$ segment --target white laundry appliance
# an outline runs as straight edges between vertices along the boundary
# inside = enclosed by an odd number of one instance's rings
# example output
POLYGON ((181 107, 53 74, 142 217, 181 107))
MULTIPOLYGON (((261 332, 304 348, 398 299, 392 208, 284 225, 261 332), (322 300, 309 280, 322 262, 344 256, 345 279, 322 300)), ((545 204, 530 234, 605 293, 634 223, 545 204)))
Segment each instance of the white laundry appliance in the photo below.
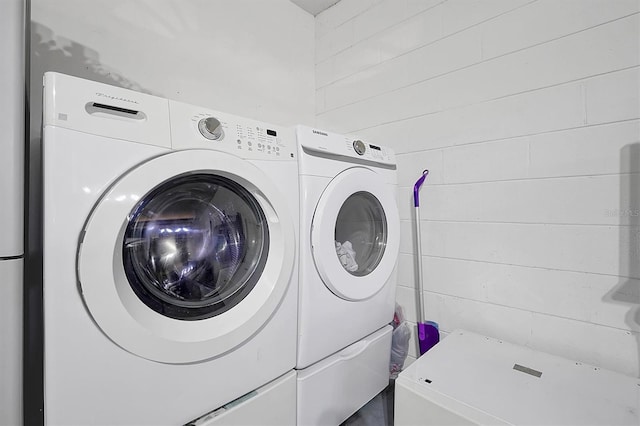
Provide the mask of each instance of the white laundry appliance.
POLYGON ((44 412, 46 424, 171 425, 202 422, 232 406, 249 405, 253 396, 268 395, 280 402, 259 417, 266 423, 295 416, 295 400, 289 397, 295 390, 296 315, 297 309, 297 247, 298 177, 294 135, 291 130, 203 108, 55 73, 44 74, 43 156, 44 220, 44 412), (266 384, 270 392, 255 391, 266 384))
POLYGON ((394 424, 399 426, 482 425, 615 425, 637 426, 640 422, 640 379, 539 351, 458 328, 400 373, 395 383, 394 424))
POLYGON ((389 324, 393 318, 399 239, 399 218, 396 197, 397 179, 395 155, 391 149, 349 137, 298 125, 296 129, 298 143, 301 198, 300 278, 298 322, 298 424, 339 424, 388 385, 391 330, 389 324))
POLYGON ((0 239, 0 328, 0 425, 19 425, 23 422, 22 407, 23 267, 24 180, 25 78, 24 72, 25 54, 25 0, 2 0, 0 4, 0 51, 2 55, 0 66, 0 130, 0 148, 3 152, 0 156, 0 221, 2 228, 0 239))

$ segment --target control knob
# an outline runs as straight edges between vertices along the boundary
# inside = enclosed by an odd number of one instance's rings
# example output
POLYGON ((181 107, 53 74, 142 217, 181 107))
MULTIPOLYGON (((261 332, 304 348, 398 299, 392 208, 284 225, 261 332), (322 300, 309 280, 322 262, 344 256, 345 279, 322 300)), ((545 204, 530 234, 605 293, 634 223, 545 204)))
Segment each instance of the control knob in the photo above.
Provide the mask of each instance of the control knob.
POLYGON ((206 138, 210 140, 220 140, 224 138, 224 134, 222 126, 220 122, 217 118, 211 116, 201 119, 198 123, 198 128, 201 134, 206 138))
POLYGON ((355 151, 358 155, 364 155, 365 151, 366 151, 366 147, 363 141, 359 140, 355 140, 353 143, 353 147, 355 151))

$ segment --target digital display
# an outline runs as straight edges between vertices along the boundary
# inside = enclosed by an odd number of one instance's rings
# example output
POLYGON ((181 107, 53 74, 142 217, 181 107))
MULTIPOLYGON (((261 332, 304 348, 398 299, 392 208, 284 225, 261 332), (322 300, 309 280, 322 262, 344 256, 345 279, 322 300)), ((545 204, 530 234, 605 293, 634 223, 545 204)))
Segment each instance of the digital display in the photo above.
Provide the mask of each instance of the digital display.
POLYGON ((369 147, 372 149, 380 151, 381 149, 380 147, 373 145, 370 144, 369 147))
POLYGON ((267 134, 267 135, 271 136, 276 137, 277 135, 276 131, 268 129, 266 130, 267 134))

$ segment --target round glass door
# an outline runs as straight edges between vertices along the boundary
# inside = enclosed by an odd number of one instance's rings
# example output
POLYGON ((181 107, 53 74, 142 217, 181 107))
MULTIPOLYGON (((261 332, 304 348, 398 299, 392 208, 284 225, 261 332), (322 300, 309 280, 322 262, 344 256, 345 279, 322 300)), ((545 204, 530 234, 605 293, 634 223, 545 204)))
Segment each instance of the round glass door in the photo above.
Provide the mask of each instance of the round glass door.
POLYGON ((295 232, 289 204, 270 175, 246 160, 219 151, 194 149, 171 152, 146 160, 119 177, 97 200, 80 235, 77 262, 78 281, 82 298, 95 323, 113 342, 134 355, 162 363, 185 364, 213 358, 228 352, 252 338, 273 316, 290 288, 295 259, 295 232))
POLYGON ((361 191, 355 193, 348 197, 338 212, 335 229, 335 238, 336 254, 342 266, 346 271, 355 276, 365 276, 372 272, 378 265, 383 256, 387 241, 387 222, 383 207, 375 196, 367 192, 361 191))
POLYGON ((126 277, 138 298, 154 311, 169 317, 182 320, 198 320, 218 315, 236 306, 254 287, 264 267, 268 251, 269 237, 265 216, 257 201, 247 190, 230 179, 210 174, 194 174, 175 178, 160 185, 140 200, 131 213, 123 240, 123 260, 126 277))
POLYGON ((384 288, 387 283, 391 283, 390 278, 396 265, 399 248, 399 221, 394 185, 388 184, 381 175, 369 169, 361 167, 353 167, 340 173, 329 182, 319 199, 312 219, 311 236, 311 245, 313 258, 316 269, 326 287, 337 296, 346 300, 355 301, 365 300, 372 297, 384 288))

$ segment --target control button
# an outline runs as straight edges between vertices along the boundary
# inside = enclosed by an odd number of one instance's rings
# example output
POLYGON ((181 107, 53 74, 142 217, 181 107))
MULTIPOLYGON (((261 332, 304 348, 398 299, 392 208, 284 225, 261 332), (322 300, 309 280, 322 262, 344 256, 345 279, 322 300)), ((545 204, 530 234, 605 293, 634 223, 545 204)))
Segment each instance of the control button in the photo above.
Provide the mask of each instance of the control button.
POLYGON ((200 120, 198 124, 198 128, 201 134, 206 138, 210 140, 220 140, 224 138, 224 134, 222 126, 219 120, 214 117, 208 117, 200 120))
POLYGON ((354 141, 353 142, 353 147, 355 151, 358 155, 364 155, 366 148, 365 144, 360 140, 356 140, 354 141))
POLYGON ((247 142, 248 146, 252 146, 252 142, 250 141, 247 142))
POLYGON ((241 144, 242 142, 239 138, 237 141, 238 144, 241 144))

